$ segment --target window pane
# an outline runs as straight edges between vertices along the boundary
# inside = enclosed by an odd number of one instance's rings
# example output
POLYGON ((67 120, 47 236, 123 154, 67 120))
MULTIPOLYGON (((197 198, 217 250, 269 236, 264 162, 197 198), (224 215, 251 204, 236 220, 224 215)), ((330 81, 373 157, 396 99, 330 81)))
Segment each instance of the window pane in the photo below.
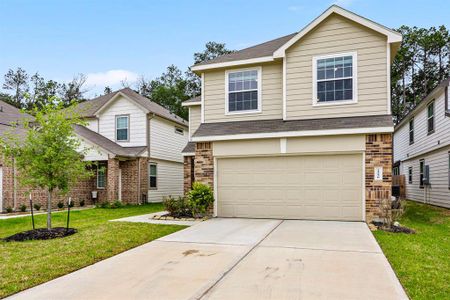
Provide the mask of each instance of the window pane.
POLYGON ((236 111, 249 110, 253 110, 258 109, 258 95, 257 91, 258 87, 258 70, 250 70, 246 71, 231 73, 229 75, 229 91, 228 110, 231 112, 236 111))
POLYGON ((317 71, 317 78, 318 80, 325 79, 325 69, 321 69, 317 71))
POLYGON ((353 99, 352 90, 345 90, 344 92, 344 96, 343 100, 349 100, 353 99))
POLYGON ((150 188, 156 188, 157 186, 157 178, 152 176, 150 178, 150 188))
POLYGON ((117 129, 117 140, 128 140, 128 129, 117 129))
POLYGON ((128 117, 126 116, 122 116, 124 117, 117 117, 116 121, 117 123, 117 128, 120 129, 127 128, 128 126, 128 117))
POLYGON ((149 171, 151 176, 156 176, 157 174, 157 166, 153 164, 150 165, 150 169, 149 171))

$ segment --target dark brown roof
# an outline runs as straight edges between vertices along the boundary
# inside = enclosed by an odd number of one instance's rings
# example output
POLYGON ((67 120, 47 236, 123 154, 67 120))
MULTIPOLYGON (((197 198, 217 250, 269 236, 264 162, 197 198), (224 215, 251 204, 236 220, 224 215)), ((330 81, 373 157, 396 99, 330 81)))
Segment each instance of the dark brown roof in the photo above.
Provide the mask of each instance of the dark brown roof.
POLYGON ((201 96, 198 96, 194 97, 183 102, 183 104, 193 103, 200 102, 201 100, 201 96))
POLYGON ((239 121, 220 123, 202 123, 193 136, 194 137, 216 136, 227 135, 249 134, 262 133, 289 132, 296 131, 324 130, 362 128, 385 127, 389 127, 393 126, 392 116, 388 115, 380 115, 376 116, 370 116, 335 118, 300 120, 284 121, 280 119, 272 120, 246 121, 239 121))
POLYGON ((122 93, 127 96, 133 100, 145 109, 146 109, 148 113, 153 113, 159 116, 177 123, 182 125, 187 126, 187 122, 180 117, 172 113, 168 110, 160 105, 141 95, 129 88, 125 88, 106 95, 105 95, 80 103, 77 108, 78 112, 84 117, 94 117, 96 112, 108 102, 112 98, 118 93, 122 93))
POLYGON ((75 125, 75 131, 78 135, 96 145, 116 155, 121 156, 132 157, 136 157, 146 149, 146 146, 132 147, 123 147, 100 134, 93 131, 83 126, 79 125, 75 125))
POLYGON ((20 110, 13 106, 5 102, 0 100, 0 124, 7 125, 15 125, 17 122, 22 121, 25 119, 30 120, 34 119, 31 115, 24 113, 23 114, 20 110))
POLYGON ((182 153, 191 153, 195 152, 195 144, 197 143, 193 142, 188 142, 188 143, 182 151, 182 153))
POLYGON ((274 52, 286 43, 298 33, 296 32, 261 44, 260 44, 247 48, 228 54, 223 55, 211 60, 199 63, 193 66, 209 65, 207 64, 220 63, 234 61, 256 58, 268 56, 272 56, 274 52))

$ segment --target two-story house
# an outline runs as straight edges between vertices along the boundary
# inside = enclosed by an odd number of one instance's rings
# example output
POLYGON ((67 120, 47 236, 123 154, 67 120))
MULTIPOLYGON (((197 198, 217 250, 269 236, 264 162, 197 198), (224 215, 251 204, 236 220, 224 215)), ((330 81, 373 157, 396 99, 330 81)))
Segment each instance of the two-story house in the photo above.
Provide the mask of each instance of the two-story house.
POLYGON ((405 175, 406 198, 412 200, 450 208, 450 106, 448 96, 450 78, 442 82, 396 125, 394 135, 394 175, 405 175))
POLYGON ((383 217, 382 202, 391 198, 393 124, 391 114, 390 87, 390 66, 402 39, 400 33, 334 5, 300 31, 193 66, 192 70, 201 76, 201 96, 183 103, 190 111, 189 143, 183 151, 184 161, 185 191, 194 180, 207 183, 215 190, 214 215, 224 217, 245 217, 360 221, 383 217))
MULTIPOLYGON (((87 150, 83 159, 93 162, 95 176, 87 180, 81 180, 71 188, 70 195, 76 203, 84 199, 86 203, 91 203, 92 190, 97 192, 97 202, 110 202, 118 200, 128 203, 161 202, 164 196, 181 196, 183 192, 183 159, 181 151, 188 140, 188 131, 187 122, 161 106, 140 95, 129 88, 126 88, 79 104, 77 109, 86 122, 86 126, 76 125, 75 131, 81 141, 81 150, 87 150)), ((4 209, 8 207, 18 208, 22 203, 28 204, 26 194, 27 188, 15 182, 14 168, 6 165, 0 168, 2 187, 1 200, 4 209)), ((45 191, 32 191, 32 196, 35 201, 46 203, 45 191)), ((61 198, 55 197, 55 205, 61 198)))

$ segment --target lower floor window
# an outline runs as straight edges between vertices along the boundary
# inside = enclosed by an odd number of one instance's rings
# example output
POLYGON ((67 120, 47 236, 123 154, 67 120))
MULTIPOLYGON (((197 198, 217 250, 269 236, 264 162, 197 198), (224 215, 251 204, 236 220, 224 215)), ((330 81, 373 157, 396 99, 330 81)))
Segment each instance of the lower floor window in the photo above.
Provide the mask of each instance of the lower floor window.
POLYGON ((412 184, 413 180, 413 172, 412 167, 409 167, 408 170, 408 183, 411 184, 412 184))
POLYGON ((97 188, 105 188, 106 184, 106 167, 103 165, 99 165, 97 169, 97 188))
POLYGON ((420 182, 420 187, 423 187, 424 185, 424 167, 425 162, 424 160, 420 160, 419 164, 420 175, 419 180, 420 178, 419 184, 420 182))
POLYGON ((150 163, 149 166, 149 188, 152 189, 157 189, 157 164, 155 163, 150 163))

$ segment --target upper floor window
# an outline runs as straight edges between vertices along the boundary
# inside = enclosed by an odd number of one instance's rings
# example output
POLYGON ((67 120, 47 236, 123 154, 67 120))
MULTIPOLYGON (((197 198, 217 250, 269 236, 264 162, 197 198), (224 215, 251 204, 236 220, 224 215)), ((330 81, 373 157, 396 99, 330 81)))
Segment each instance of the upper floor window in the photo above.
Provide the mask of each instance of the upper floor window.
POLYGON ((255 69, 248 69, 236 71, 226 71, 226 112, 229 113, 261 112, 261 68, 257 68, 255 69))
POLYGON ((430 134, 434 132, 434 101, 430 103, 427 108, 427 118, 428 130, 428 134, 430 134))
POLYGON ((411 184, 413 183, 413 170, 411 165, 409 168, 408 166, 408 183, 411 184))
POLYGON ((313 58, 313 72, 314 91, 313 93, 314 105, 333 104, 357 103, 356 86, 356 53, 347 53, 349 54, 334 55, 318 57, 313 58))
POLYGON ((414 143, 414 118, 412 118, 409 122, 409 143, 412 144, 414 143))
POLYGON ((116 140, 119 141, 128 141, 129 139, 129 116, 127 115, 123 115, 119 116, 116 116, 116 140))

